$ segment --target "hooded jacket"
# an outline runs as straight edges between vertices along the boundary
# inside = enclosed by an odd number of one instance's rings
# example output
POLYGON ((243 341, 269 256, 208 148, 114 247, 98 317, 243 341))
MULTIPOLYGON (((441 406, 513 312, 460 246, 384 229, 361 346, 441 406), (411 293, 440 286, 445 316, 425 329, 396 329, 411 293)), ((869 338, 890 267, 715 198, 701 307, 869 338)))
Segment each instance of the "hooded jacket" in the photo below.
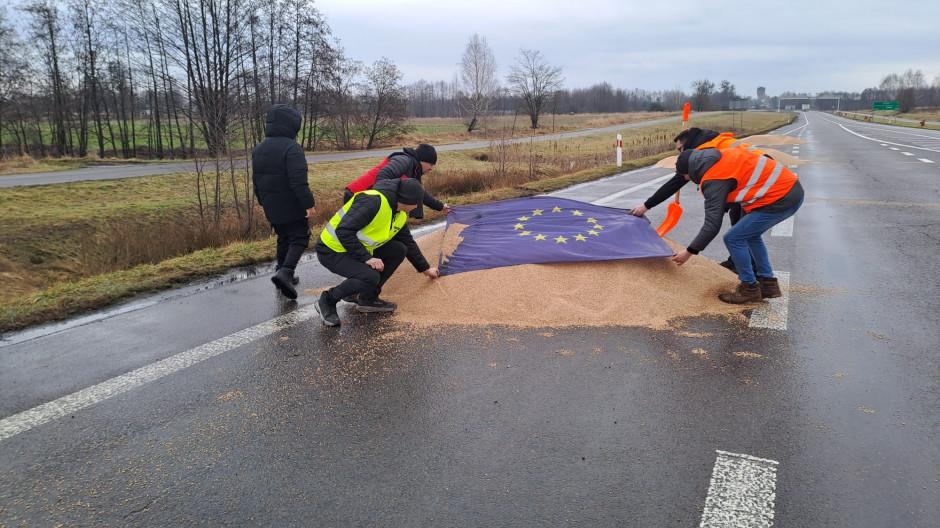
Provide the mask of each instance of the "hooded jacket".
POLYGON ((255 194, 271 224, 284 224, 306 219, 306 209, 314 207, 314 197, 309 187, 307 174, 308 170, 307 161, 301 147, 295 140, 301 125, 301 116, 298 111, 286 105, 274 105, 268 112, 266 118, 266 139, 254 148, 252 155, 252 175, 255 194))
MULTIPOLYGON (((381 205, 381 199, 377 196, 372 196, 365 194, 357 194, 349 209, 335 229, 336 237, 347 251, 347 255, 361 262, 365 262, 372 257, 358 239, 357 233, 371 222, 378 213, 381 205)), ((431 268, 410 232, 407 224, 391 239, 405 244, 407 250, 406 257, 419 273, 431 268)), ((402 179, 377 181, 372 190, 380 192, 387 200, 393 211, 397 210, 398 200, 398 192, 402 179)), ((320 240, 315 247, 318 252, 334 252, 320 240)))
MULTIPOLYGON (((682 175, 675 174, 672 178, 662 185, 644 204, 647 209, 651 209, 671 197, 685 185, 686 181, 682 175)), ((684 145, 684 150, 692 150, 718 137, 719 133, 715 131, 706 129, 701 129, 692 127, 684 145)))
MULTIPOLYGON (((388 163, 380 170, 376 176, 376 183, 385 180, 395 180, 405 177, 417 179, 420 182, 422 178, 423 171, 414 149, 410 148, 404 148, 402 152, 398 152, 391 154, 388 158, 388 163)), ((425 190, 423 204, 435 210, 439 211, 443 210, 444 204, 425 190)), ((410 213, 410 217, 419 219, 424 217, 422 204, 418 204, 418 206, 410 213)))

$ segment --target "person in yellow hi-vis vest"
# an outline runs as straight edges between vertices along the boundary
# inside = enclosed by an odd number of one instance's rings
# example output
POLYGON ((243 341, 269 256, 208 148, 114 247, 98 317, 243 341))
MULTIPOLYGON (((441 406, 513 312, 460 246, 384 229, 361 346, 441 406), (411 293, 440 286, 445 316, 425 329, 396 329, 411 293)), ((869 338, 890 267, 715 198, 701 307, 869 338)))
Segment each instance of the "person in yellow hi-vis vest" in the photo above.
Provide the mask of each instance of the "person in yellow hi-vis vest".
POLYGON ((355 303, 359 312, 393 312, 396 304, 379 298, 383 286, 405 258, 420 272, 433 279, 440 277, 438 269, 429 265, 411 234, 407 224, 408 215, 424 199, 424 190, 418 179, 379 180, 372 189, 355 193, 329 221, 321 232, 315 252, 322 265, 331 271, 346 278, 344 282, 322 293, 315 306, 324 324, 335 327, 340 324, 336 306, 340 300, 355 303))

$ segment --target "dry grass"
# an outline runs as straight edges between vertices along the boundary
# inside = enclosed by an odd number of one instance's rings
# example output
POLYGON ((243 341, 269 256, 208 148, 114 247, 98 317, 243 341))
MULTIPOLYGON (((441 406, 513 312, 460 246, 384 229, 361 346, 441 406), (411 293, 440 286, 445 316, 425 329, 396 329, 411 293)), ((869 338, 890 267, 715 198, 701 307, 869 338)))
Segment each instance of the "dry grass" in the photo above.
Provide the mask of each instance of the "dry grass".
MULTIPOLYGON (((4 287, 0 292, 0 330, 8 330, 101 306, 140 292, 154 290, 242 264, 272 259, 273 247, 269 227, 257 208, 253 225, 236 216, 232 192, 223 192, 224 209, 217 225, 200 221, 195 195, 195 175, 181 174, 128 179, 0 189, 0 274, 4 287)), ((489 148, 476 151, 442 152, 438 168, 426 178, 430 190, 452 204, 467 204, 547 192, 653 163, 673 152, 674 127, 656 126, 624 130, 625 166, 619 169, 613 163, 612 133, 560 141, 507 145, 494 142, 489 148)), ((339 207, 344 185, 375 164, 377 159, 311 164, 310 181, 319 203, 314 223, 322 223, 339 207)), ((748 133, 757 133, 786 124, 786 116, 779 114, 756 114, 746 122, 748 133)), ((721 115, 694 121, 697 126, 721 128, 721 115)), ((428 221, 440 215, 431 211, 428 221)))

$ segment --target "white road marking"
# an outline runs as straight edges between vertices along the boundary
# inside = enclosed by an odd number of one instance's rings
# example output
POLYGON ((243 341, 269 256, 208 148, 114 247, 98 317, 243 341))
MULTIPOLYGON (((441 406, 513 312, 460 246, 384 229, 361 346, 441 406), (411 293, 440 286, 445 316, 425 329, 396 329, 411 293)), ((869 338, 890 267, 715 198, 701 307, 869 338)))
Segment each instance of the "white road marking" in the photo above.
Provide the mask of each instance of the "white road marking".
POLYGON ((777 330, 787 330, 788 309, 790 276, 789 272, 781 271, 775 271, 775 276, 777 277, 782 294, 780 298, 768 299, 758 305, 752 312, 749 321, 749 327, 754 328, 765 328, 777 330))
POLYGON ((791 237, 793 233, 795 215, 789 217, 772 228, 771 232, 771 236, 782 237, 791 237))
POLYGON ((773 526, 778 462, 742 454, 731 453, 718 450, 701 519, 700 528, 769 528, 773 526))
POLYGON ((909 152, 900 152, 904 155, 909 156, 913 156, 913 154, 909 152))
POLYGON ((0 442, 18 434, 49 422, 72 414, 80 410, 153 381, 159 379, 296 324, 317 317, 314 305, 308 305, 289 313, 177 354, 127 373, 0 420, 0 442))
MULTIPOLYGON (((847 132, 864 139, 882 144, 881 142, 890 145, 894 145, 899 147, 910 148, 918 150, 923 150, 940 153, 940 149, 936 149, 911 145, 892 142, 884 140, 872 138, 851 130, 838 122, 826 119, 826 120, 838 126, 847 132)), ((890 147, 893 150, 899 150, 898 148, 890 147)))
POLYGON ((934 163, 932 160, 924 158, 918 158, 919 161, 926 163, 930 163, 930 164, 934 163))
POLYGON ((881 142, 880 146, 885 147, 886 147, 889 145, 882 143, 881 142))
POLYGON ((597 205, 601 205, 608 204, 622 197, 632 193, 638 190, 652 186, 665 181, 673 177, 675 174, 667 174, 667 175, 660 177, 615 193, 592 202, 590 203, 597 205))
POLYGON ((899 151, 900 149, 896 147, 890 147, 891 150, 895 151, 899 151))

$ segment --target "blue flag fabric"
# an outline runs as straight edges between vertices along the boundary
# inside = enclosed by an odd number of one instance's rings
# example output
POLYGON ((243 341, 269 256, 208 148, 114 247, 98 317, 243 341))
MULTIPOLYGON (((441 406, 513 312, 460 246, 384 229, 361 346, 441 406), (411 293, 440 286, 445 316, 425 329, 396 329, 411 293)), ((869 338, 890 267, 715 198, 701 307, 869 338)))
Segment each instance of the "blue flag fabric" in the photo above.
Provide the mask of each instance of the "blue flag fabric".
POLYGON ((460 235, 463 240, 441 268, 442 274, 449 274, 529 263, 592 261, 672 256, 674 252, 655 232, 648 220, 630 215, 623 210, 598 206, 569 199, 541 196, 500 201, 454 208, 448 216, 448 229, 452 223, 466 225, 460 235))

